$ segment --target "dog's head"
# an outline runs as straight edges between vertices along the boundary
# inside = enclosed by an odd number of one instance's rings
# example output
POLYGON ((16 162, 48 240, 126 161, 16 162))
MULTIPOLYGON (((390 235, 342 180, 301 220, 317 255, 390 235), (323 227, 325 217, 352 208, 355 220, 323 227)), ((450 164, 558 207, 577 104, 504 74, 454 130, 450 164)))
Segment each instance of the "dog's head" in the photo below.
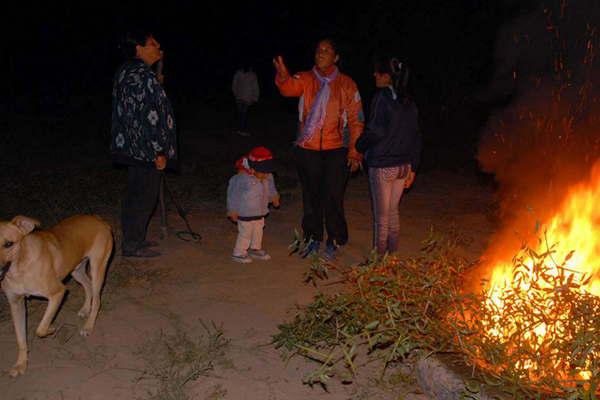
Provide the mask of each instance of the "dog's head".
POLYGON ((37 220, 23 216, 16 216, 10 221, 4 221, 0 222, 0 270, 7 269, 10 265, 18 256, 22 239, 34 230, 40 224, 37 220))

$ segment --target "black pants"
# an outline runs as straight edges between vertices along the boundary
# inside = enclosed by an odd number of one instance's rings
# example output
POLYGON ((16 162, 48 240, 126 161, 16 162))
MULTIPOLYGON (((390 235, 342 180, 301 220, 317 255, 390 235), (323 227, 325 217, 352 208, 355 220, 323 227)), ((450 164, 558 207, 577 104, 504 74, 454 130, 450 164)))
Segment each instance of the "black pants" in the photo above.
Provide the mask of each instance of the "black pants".
POLYGON ((123 251, 135 251, 145 239, 148 224, 157 203, 160 188, 161 176, 161 172, 150 166, 128 166, 128 181, 126 195, 122 208, 121 220, 123 233, 123 251))
POLYGON ((241 101, 236 101, 236 106, 238 121, 238 127, 239 131, 241 131, 245 132, 247 129, 248 114, 249 104, 241 101))
POLYGON ((347 164, 347 149, 343 148, 331 150, 319 151, 308 150, 296 147, 296 160, 298 172, 303 194, 303 214, 302 227, 305 238, 319 241, 323 241, 323 221, 327 232, 327 244, 345 245, 348 240, 348 233, 344 210, 343 198, 349 174, 349 168, 347 164))

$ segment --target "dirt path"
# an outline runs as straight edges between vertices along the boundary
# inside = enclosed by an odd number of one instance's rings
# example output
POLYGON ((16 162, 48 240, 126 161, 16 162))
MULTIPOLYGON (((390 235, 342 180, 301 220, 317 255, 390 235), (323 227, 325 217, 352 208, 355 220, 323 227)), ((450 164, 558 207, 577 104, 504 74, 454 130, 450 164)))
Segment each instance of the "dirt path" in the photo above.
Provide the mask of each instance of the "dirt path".
MULTIPOLYGON (((264 243, 274 258, 270 261, 242 265, 231 262, 229 256, 236 234, 235 226, 223 218, 223 204, 204 203, 192 214, 191 223, 204 237, 202 244, 190 244, 169 236, 161 245, 165 255, 158 260, 128 263, 116 258, 113 262, 104 295, 104 303, 94 335, 84 340, 76 334, 78 323, 75 315, 80 303, 83 289, 69 282, 71 292, 55 322, 62 327, 54 337, 41 339, 31 337, 45 301, 30 301, 30 364, 26 375, 15 380, 0 376, 0 399, 124 399, 149 398, 148 392, 157 386, 155 381, 139 378, 151 367, 144 360, 149 345, 161 333, 185 332, 192 339, 204 332, 200 320, 222 325, 225 337, 231 340, 224 359, 216 360, 214 371, 185 386, 194 399, 246 399, 251 400, 336 399, 398 398, 399 393, 369 384, 343 386, 333 384, 330 393, 301 384, 302 376, 315 366, 297 358, 284 365, 277 350, 268 345, 279 324, 293 317, 295 305, 309 302, 317 290, 301 282, 308 265, 306 261, 287 254, 287 247, 300 220, 301 205, 297 188, 287 196, 287 202, 268 219, 264 243)), ((430 173, 421 175, 412 191, 404 198, 401 206, 402 248, 407 253, 415 253, 431 225, 447 230, 455 221, 474 240, 471 249, 474 255, 481 251, 491 226, 483 213, 490 200, 489 193, 470 179, 446 173, 430 173)), ((344 250, 343 261, 349 263, 362 261, 371 241, 371 218, 366 178, 362 176, 351 181, 347 193, 347 209, 351 240, 344 250)), ((0 368, 5 370, 11 366, 16 356, 15 340, 10 321, 0 323, 0 368)), ((417 394, 418 388, 408 386, 406 398, 425 398, 417 394)), ((175 214, 169 218, 174 228, 184 228, 175 214)), ((151 236, 158 237, 158 219, 151 223, 151 236)))

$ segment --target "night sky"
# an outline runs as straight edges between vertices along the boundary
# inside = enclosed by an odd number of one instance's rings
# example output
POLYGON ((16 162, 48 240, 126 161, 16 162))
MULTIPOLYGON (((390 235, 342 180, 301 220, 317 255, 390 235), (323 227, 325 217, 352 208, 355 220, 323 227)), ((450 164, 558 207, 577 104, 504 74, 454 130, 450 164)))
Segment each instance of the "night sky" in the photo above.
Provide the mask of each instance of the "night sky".
MULTIPOLYGON (((173 0, 151 5, 123 5, 117 2, 96 2, 92 5, 43 5, 14 12, 14 33, 8 41, 16 90, 19 94, 32 88, 36 76, 43 75, 45 89, 52 91, 59 85, 70 91, 99 90, 109 81, 119 62, 116 46, 119 35, 130 26, 145 25, 154 31, 165 52, 172 83, 182 90, 186 88, 202 97, 204 91, 218 89, 229 80, 232 73, 241 61, 251 61, 266 79, 272 72, 271 59, 276 54, 283 54, 292 70, 311 67, 313 46, 319 37, 332 35, 342 43, 342 68, 352 75, 369 71, 373 50, 379 47, 391 47, 417 67, 422 78, 436 70, 438 76, 426 76, 432 83, 450 77, 469 83, 480 83, 489 75, 496 28, 519 9, 507 2, 455 1, 363 2, 354 7, 342 6, 332 2, 327 6, 311 6, 307 3, 261 2, 225 6, 223 2, 205 2, 173 0)), ((357 81, 369 80, 371 76, 354 76, 357 81)))
POLYGON ((485 91, 494 72, 494 48, 498 29, 512 18, 533 8, 534 2, 461 0, 457 1, 368 1, 351 7, 337 2, 318 3, 258 2, 234 6, 229 3, 174 0, 156 3, 95 2, 91 5, 62 3, 28 6, 11 12, 8 26, 8 60, 5 67, 2 109, 10 115, 68 114, 83 97, 92 103, 100 115, 107 115, 113 75, 121 61, 117 46, 119 36, 130 27, 141 26, 151 28, 165 53, 166 88, 177 113, 180 104, 201 103, 209 99, 231 97, 230 84, 233 73, 242 63, 249 62, 257 69, 263 98, 278 96, 273 83, 272 56, 282 54, 292 72, 312 67, 314 45, 320 37, 331 36, 337 40, 341 49, 340 68, 356 81, 367 105, 373 89, 372 58, 380 50, 391 50, 412 67, 414 92, 422 114, 430 115, 429 121, 433 125, 441 110, 451 110, 453 106, 467 104, 475 110, 473 122, 467 129, 472 138, 485 119, 487 110, 504 99, 487 96, 485 105, 480 102, 481 93, 485 91))

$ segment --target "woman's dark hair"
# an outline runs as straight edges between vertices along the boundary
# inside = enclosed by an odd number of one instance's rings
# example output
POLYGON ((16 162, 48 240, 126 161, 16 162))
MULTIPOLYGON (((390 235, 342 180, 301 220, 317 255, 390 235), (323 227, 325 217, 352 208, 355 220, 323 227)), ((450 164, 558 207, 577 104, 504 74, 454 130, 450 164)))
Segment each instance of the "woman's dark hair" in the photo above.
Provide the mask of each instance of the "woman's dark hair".
POLYGON ((376 72, 389 74, 392 80, 392 85, 394 89, 399 95, 401 98, 406 99, 409 95, 408 91, 409 83, 410 71, 407 64, 402 62, 397 57, 387 55, 385 56, 380 56, 376 59, 374 68, 376 72))
POLYGON ((340 53, 340 50, 337 41, 331 37, 323 37, 316 42, 315 47, 318 47, 319 44, 323 42, 325 42, 329 43, 337 55, 341 54, 340 53))
POLYGON ((119 49, 122 55, 126 59, 134 59, 136 56, 136 45, 145 46, 148 38, 152 36, 152 33, 149 31, 141 29, 135 29, 127 32, 121 37, 119 44, 119 49))

